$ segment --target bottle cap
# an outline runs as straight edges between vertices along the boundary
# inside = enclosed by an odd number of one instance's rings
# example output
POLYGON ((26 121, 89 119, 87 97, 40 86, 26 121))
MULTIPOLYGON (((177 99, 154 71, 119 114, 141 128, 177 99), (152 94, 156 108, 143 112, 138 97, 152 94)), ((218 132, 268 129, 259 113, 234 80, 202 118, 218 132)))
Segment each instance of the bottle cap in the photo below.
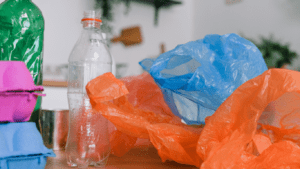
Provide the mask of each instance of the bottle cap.
POLYGON ((102 22, 102 20, 101 19, 93 18, 84 18, 80 21, 93 21, 102 22))
POLYGON ((84 14, 84 18, 80 21, 93 21, 102 22, 101 18, 100 20, 100 16, 101 16, 99 11, 89 10, 90 11, 85 11, 84 14))

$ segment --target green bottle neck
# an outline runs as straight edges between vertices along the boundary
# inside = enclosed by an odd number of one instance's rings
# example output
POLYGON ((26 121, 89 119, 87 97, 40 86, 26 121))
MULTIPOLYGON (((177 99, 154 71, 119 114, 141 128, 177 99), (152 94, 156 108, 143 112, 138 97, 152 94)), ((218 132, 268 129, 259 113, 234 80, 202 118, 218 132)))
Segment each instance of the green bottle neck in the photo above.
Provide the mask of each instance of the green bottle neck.
POLYGON ((7 1, 14 2, 31 2, 33 0, 9 0, 7 1))

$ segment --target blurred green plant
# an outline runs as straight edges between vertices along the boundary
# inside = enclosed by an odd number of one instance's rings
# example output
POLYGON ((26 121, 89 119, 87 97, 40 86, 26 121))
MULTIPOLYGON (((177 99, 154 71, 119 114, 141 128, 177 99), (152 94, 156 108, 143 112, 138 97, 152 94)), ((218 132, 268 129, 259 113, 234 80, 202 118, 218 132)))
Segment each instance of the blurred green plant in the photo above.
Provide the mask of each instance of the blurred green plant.
POLYGON ((118 2, 120 1, 118 0, 95 0, 95 9, 99 9, 101 10, 101 14, 102 24, 101 29, 104 33, 108 34, 108 36, 112 34, 113 30, 113 28, 111 24, 110 24, 113 20, 113 12, 112 14, 113 5, 118 2))
POLYGON ((278 68, 280 68, 285 65, 290 64, 291 64, 293 60, 299 56, 296 52, 291 50, 290 48, 290 44, 286 43, 286 44, 281 43, 279 40, 275 40, 274 36, 270 35, 268 38, 261 36, 259 41, 256 41, 250 38, 248 38, 244 37, 253 43, 254 43, 261 52, 266 63, 266 64, 269 68, 273 67, 278 68))
POLYGON ((153 5, 155 9, 155 15, 154 22, 156 26, 158 23, 158 10, 163 7, 167 8, 168 7, 175 5, 183 4, 182 3, 181 1, 167 0, 95 0, 96 4, 95 7, 102 10, 102 17, 104 20, 111 21, 113 20, 113 5, 122 1, 125 2, 127 9, 125 13, 128 14, 128 11, 130 4, 131 1, 148 5, 153 5))
POLYGON ((96 1, 95 8, 97 9, 101 9, 102 11, 102 18, 107 20, 111 21, 113 20, 113 16, 112 12, 113 6, 115 3, 120 2, 120 0, 94 0, 96 1))

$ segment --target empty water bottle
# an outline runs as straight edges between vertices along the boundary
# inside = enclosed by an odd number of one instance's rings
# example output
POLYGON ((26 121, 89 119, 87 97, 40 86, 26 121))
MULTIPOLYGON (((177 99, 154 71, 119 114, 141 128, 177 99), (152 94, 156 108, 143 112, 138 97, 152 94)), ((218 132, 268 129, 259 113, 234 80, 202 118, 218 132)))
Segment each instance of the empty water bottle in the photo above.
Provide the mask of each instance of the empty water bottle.
POLYGON ((68 93, 69 113, 69 130, 66 148, 66 157, 68 165, 73 167, 77 166, 80 168, 88 167, 88 165, 99 166, 105 166, 110 152, 109 134, 108 132, 107 121, 99 112, 95 112, 92 108, 85 87, 89 81, 104 73, 112 71, 112 58, 104 40, 100 29, 101 21, 99 13, 94 11, 88 11, 84 13, 84 18, 82 19, 83 29, 80 37, 73 49, 69 58, 68 93))

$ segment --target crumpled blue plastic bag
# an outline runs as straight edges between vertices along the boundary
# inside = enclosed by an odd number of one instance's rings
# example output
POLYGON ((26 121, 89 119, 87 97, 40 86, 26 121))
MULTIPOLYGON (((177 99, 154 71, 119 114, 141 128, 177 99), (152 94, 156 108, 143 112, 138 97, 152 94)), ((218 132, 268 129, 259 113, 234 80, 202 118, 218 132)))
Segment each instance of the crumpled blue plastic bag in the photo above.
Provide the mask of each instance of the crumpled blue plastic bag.
POLYGON ((260 51, 253 43, 243 38, 236 34, 228 34, 222 35, 212 34, 206 36, 202 39, 179 45, 174 49, 162 54, 156 59, 143 59, 140 63, 144 70, 149 72, 163 92, 165 101, 169 106, 174 114, 178 116, 188 124, 204 124, 206 117, 212 115, 217 109, 231 94, 238 87, 245 82, 261 74, 268 69, 260 51))

